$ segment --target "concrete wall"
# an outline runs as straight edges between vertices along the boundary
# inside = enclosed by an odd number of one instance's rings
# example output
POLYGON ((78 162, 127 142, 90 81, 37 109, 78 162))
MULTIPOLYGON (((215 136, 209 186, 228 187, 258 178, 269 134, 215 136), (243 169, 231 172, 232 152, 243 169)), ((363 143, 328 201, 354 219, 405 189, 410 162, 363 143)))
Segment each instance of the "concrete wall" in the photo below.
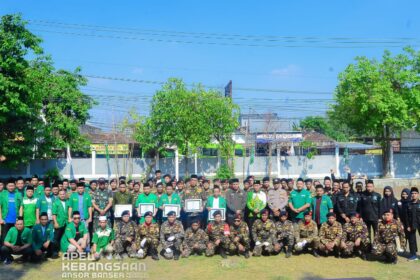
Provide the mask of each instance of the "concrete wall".
MULTIPOLYGON (((98 158, 93 161, 92 159, 73 159, 70 165, 65 159, 37 160, 32 161, 29 166, 21 166, 15 170, 8 170, 0 167, 0 177, 17 176, 27 177, 33 174, 43 175, 48 169, 57 168, 64 177, 76 177, 96 178, 101 176, 106 177, 113 177, 117 174, 122 175, 132 174, 136 177, 144 176, 145 170, 152 159, 136 158, 129 161, 125 159, 110 159, 98 158)), ((330 169, 335 169, 336 163, 336 156, 324 155, 319 155, 310 160, 303 156, 291 156, 281 157, 279 166, 277 157, 271 157, 271 177, 304 177, 321 178, 330 174, 330 169)), ((345 159, 340 156, 338 164, 340 173, 344 174, 346 166, 349 166, 353 174, 366 174, 370 177, 380 176, 382 172, 382 157, 377 155, 352 155, 345 159)), ((420 178, 420 154, 394 154, 395 178, 420 178)), ((255 157, 252 165, 249 158, 236 157, 234 163, 236 176, 241 177, 251 174, 261 177, 268 174, 270 157, 255 157)), ((218 167, 218 158, 197 158, 197 173, 209 176, 214 176, 218 167)), ((162 158, 156 168, 161 169, 163 173, 175 174, 174 158, 162 158)), ((181 158, 179 166, 179 175, 184 177, 186 160, 181 158)), ((188 163, 189 175, 196 172, 193 157, 188 163)))

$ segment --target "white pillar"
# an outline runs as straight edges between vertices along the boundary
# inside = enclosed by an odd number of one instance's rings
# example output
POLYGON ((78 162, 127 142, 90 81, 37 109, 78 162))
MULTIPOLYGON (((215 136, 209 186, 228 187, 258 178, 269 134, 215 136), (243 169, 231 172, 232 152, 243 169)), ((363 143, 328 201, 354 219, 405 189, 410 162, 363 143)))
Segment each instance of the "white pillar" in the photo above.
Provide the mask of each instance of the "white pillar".
POLYGON ((277 145, 277 178, 280 178, 281 176, 281 168, 280 153, 280 149, 277 145))
POLYGON ((395 178, 394 163, 394 156, 392 143, 390 143, 389 146, 389 160, 390 172, 391 178, 395 178))
POLYGON ((336 144, 335 149, 335 163, 336 167, 335 165, 336 173, 337 177, 340 177, 339 162, 340 164, 339 152, 339 148, 338 144, 336 144))
POLYGON ((175 176, 178 181, 179 178, 179 157, 178 148, 176 148, 175 151, 175 176))
POLYGON ((197 174, 198 170, 197 154, 198 153, 194 153, 194 174, 197 174))
POLYGON ((96 174, 96 150, 92 150, 91 161, 91 165, 92 173, 91 171, 92 177, 93 178, 94 178, 96 174))
POLYGON ((159 154, 159 152, 157 152, 156 159, 156 170, 160 169, 159 164, 160 159, 159 154))

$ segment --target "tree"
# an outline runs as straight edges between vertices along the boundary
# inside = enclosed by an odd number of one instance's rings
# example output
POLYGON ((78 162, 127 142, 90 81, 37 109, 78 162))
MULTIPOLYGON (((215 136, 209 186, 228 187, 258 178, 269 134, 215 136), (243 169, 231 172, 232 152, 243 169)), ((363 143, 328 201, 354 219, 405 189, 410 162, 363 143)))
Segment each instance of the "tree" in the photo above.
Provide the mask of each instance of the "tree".
POLYGON ((348 66, 339 76, 339 83, 336 89, 335 96, 335 103, 328 115, 345 124, 357 133, 361 135, 374 137, 381 143, 383 151, 383 176, 391 176, 392 168, 390 158, 392 154, 391 140, 398 135, 401 131, 415 129, 419 132, 420 108, 420 54, 407 46, 402 54, 392 56, 389 51, 385 51, 381 61, 371 60, 365 57, 357 57, 355 63, 348 66))
POLYGON ((325 135, 337 141, 348 141, 348 132, 343 132, 345 131, 343 127, 338 125, 334 125, 330 119, 320 116, 309 116, 301 120, 299 124, 299 129, 306 131, 312 131, 312 130, 325 135))
POLYGON ((233 104, 232 100, 221 96, 218 92, 211 90, 206 91, 203 87, 199 85, 188 88, 183 81, 179 79, 172 78, 157 91, 152 100, 151 105, 150 117, 138 117, 135 128, 134 137, 139 143, 143 151, 147 152, 151 152, 155 155, 169 147, 174 146, 179 150, 179 153, 185 155, 186 162, 185 167, 185 174, 188 174, 188 161, 191 154, 207 144, 211 143, 212 139, 216 139, 220 144, 225 155, 231 154, 232 141, 231 137, 237 125, 237 106, 233 104))
POLYGON ((69 144, 72 148, 81 150, 86 146, 87 140, 80 135, 79 129, 80 125, 85 123, 89 117, 88 111, 94 104, 93 100, 80 91, 79 87, 86 84, 86 79, 80 75, 80 69, 70 72, 63 70, 56 70, 50 57, 44 54, 41 44, 41 39, 30 32, 25 26, 25 22, 17 15, 6 15, 1 18, 0 25, 0 127, 2 131, 0 135, 0 155, 4 159, 3 164, 9 167, 15 167, 21 163, 25 164, 34 157, 47 157, 55 155, 55 150, 64 148, 69 144))

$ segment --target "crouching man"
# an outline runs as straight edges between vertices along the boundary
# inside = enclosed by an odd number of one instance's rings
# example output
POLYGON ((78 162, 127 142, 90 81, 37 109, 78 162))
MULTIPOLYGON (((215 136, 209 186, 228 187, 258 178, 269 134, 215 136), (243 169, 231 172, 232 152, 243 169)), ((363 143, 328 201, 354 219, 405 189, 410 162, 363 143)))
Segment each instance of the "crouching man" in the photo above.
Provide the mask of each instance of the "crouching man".
POLYGON ((105 257, 109 260, 111 260, 114 249, 113 247, 115 238, 114 231, 108 226, 107 221, 107 216, 100 216, 98 220, 98 226, 99 226, 93 235, 92 242, 93 244, 92 249, 92 253, 95 260, 99 260, 101 257, 105 257))
POLYGON ((3 246, 1 248, 1 255, 4 260, 4 264, 11 264, 13 261, 12 253, 14 255, 22 255, 23 260, 29 260, 33 252, 32 249, 32 237, 30 229, 24 227, 23 217, 18 217, 14 227, 9 230, 5 238, 3 246))

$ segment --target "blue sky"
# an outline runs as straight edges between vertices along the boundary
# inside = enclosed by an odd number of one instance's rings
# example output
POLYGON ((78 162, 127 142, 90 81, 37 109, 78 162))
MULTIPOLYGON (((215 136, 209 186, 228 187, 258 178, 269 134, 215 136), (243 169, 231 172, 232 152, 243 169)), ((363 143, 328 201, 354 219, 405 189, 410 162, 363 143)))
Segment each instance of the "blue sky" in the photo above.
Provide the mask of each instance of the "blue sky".
MULTIPOLYGON (((31 21, 28 27, 43 38, 45 51, 51 54, 58 68, 72 69, 81 65, 84 74, 152 81, 164 81, 171 77, 181 77, 188 83, 199 83, 222 88, 229 80, 233 80, 233 95, 243 112, 274 112, 285 118, 299 118, 309 115, 322 115, 333 96, 338 74, 357 56, 380 58, 385 48, 395 53, 401 51, 402 46, 412 44, 418 49, 420 45, 419 1, 342 1, 338 0, 326 1, 159 1, 10 1, 0 0, 0 14, 21 13, 25 19, 31 21), (237 88, 276 89, 282 91, 272 92, 234 90, 237 88)), ((159 85, 126 82, 91 78, 84 91, 98 99, 99 105, 91 111, 92 123, 107 129, 120 120, 132 106, 141 114, 147 114, 150 98, 159 85)))

